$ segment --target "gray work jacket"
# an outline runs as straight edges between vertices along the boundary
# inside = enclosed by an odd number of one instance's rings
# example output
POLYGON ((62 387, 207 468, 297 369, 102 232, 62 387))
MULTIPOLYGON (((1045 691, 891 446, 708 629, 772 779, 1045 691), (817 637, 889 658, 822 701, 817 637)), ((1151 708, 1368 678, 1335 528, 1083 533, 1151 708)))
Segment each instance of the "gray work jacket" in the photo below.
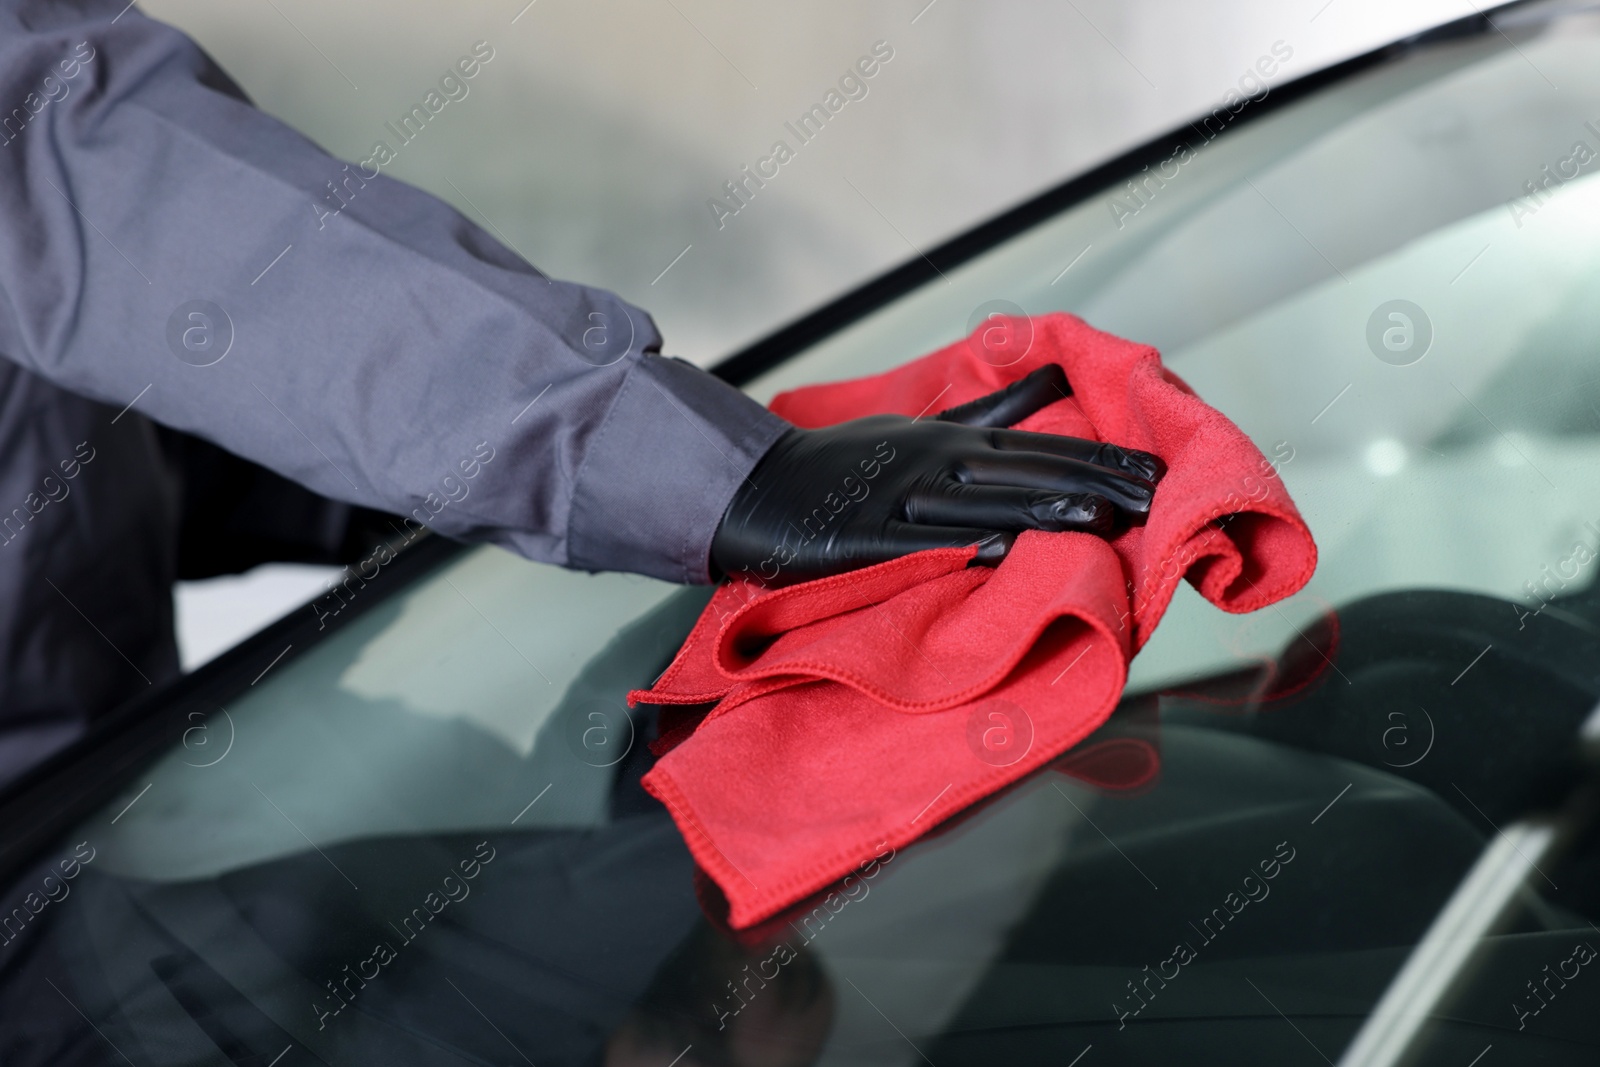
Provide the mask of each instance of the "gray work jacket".
POLYGON ((382 174, 381 159, 344 163, 250 105, 241 90, 186 36, 118 0, 0 0, 0 421, 0 728, 48 708, 99 706, 169 668, 172 497, 156 468, 153 420, 252 460, 325 496, 411 517, 455 538, 495 542, 532 559, 591 570, 624 569, 682 582, 707 582, 709 541, 733 492, 787 424, 709 374, 659 354, 660 336, 648 315, 608 292, 548 278, 440 200, 382 174))

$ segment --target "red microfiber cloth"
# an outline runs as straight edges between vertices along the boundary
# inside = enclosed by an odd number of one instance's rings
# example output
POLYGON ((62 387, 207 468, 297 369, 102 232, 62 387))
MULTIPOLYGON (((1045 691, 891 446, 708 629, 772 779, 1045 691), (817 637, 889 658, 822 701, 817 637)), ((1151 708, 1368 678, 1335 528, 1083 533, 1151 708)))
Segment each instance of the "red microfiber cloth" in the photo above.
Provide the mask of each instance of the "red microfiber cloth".
POLYGON ((1239 429, 1163 367, 1156 350, 1097 331, 1073 316, 1055 314, 1006 324, 1031 344, 1001 360, 974 335, 883 375, 796 390, 776 397, 770 408, 800 427, 818 427, 877 413, 918 414, 974 400, 1052 362, 1064 368, 1073 393, 1016 425, 1020 429, 1100 440, 1155 453, 1168 464, 1145 526, 1126 529, 1109 541, 1087 533, 1024 533, 998 568, 969 567, 973 547, 927 551, 850 573, 774 590, 743 579, 719 588, 675 660, 651 689, 630 694, 631 703, 695 706, 663 710, 657 762, 642 784, 667 805, 696 860, 724 891, 733 927, 755 924, 1061 755, 1105 721, 1120 698, 1131 656, 1148 640, 1182 578, 1226 612, 1253 611, 1299 591, 1316 567, 1316 545, 1271 464, 1239 429))

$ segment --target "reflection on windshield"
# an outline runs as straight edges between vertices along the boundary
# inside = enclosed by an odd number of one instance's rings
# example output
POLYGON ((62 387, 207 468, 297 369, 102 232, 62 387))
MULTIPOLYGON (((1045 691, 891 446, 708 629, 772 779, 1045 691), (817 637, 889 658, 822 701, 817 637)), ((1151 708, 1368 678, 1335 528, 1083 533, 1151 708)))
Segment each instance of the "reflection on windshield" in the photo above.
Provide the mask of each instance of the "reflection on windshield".
MULTIPOLYGON (((1159 769, 1117 774, 1120 763, 1066 758, 862 874, 743 935, 726 928, 713 884, 697 874, 669 817, 640 791, 641 749, 604 771, 606 817, 590 828, 496 828, 330 842, 202 878, 153 881, 82 863, 72 894, 4 950, 0 1001, 40 1035, 71 1033, 80 1009, 123 1045, 149 1053, 161 1035, 196 1033, 246 1059, 304 1047, 329 1061, 377 1056, 394 1063, 498 1062, 519 1051, 534 1063, 661 1062, 745 1064, 815 1062, 861 1064, 1026 1062, 1099 1048, 1110 1062, 1146 1063, 1173 1043, 1225 1063, 1244 1039, 1266 1050, 1261 1062, 1296 1063, 1339 1050, 1498 826, 1565 795, 1576 774, 1565 753, 1596 696, 1591 670, 1600 640, 1566 624, 1525 627, 1495 598, 1445 592, 1387 594, 1345 609, 1330 669, 1274 698, 1228 674, 1160 695, 1131 698, 1083 751, 1154 753, 1159 769), (1474 666, 1474 686, 1450 685, 1466 653, 1482 641, 1502 651, 1474 666), (1308 1045, 1270 1007, 1294 1015, 1308 1045)), ((1543 902, 1497 939, 1489 990, 1456 1010, 1467 1026, 1500 1026, 1528 963, 1571 941, 1600 885, 1584 869, 1553 869, 1543 902)), ((1542 1040, 1588 1041, 1582 1023, 1600 996, 1576 987, 1538 1018, 1542 1040)), ((640 620, 622 642, 689 626, 693 613, 670 601, 640 620)), ((1274 663, 1274 677, 1305 676, 1300 642, 1274 663)), ((1600 622, 1600 597, 1564 599, 1561 611, 1600 622)), ((34 872, 0 905, 14 910, 44 873, 34 872)), ((633 724, 648 741, 655 723, 647 711, 633 724)), ((619 645, 599 653, 591 666, 615 664, 619 645)))

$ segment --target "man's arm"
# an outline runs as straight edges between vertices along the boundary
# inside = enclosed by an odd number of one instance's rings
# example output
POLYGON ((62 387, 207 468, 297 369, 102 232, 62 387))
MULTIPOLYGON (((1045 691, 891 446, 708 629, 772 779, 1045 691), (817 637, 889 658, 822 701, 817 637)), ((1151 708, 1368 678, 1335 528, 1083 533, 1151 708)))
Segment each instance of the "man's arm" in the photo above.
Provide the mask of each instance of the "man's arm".
POLYGON ((189 38, 116 1, 0 0, 0 354, 67 389, 196 434, 332 497, 421 518, 445 534, 501 544, 531 558, 580 568, 632 570, 676 581, 707 581, 710 539, 735 490, 788 424, 703 371, 659 355, 660 338, 648 315, 604 291, 548 279, 439 200, 379 173, 382 163, 344 164, 260 111, 189 38))

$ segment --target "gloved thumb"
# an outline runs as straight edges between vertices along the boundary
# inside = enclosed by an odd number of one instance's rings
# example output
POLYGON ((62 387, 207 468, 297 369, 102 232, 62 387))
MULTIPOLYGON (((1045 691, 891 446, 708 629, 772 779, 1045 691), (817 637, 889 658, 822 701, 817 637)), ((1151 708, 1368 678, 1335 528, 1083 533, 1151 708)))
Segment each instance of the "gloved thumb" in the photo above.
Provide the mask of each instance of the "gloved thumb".
POLYGON ((948 409, 933 417, 937 420, 981 427, 1010 427, 1048 405, 1071 395, 1073 389, 1060 365, 1051 364, 1037 370, 1001 389, 966 403, 948 409))

